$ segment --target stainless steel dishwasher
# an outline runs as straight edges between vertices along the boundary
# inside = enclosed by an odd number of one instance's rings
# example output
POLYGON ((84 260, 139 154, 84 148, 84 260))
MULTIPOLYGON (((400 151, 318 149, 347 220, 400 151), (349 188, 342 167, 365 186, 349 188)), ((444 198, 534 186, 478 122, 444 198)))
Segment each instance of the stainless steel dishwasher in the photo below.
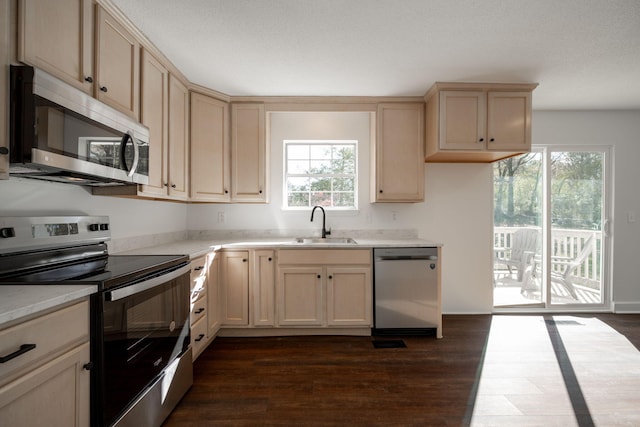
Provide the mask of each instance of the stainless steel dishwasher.
POLYGON ((441 314, 440 293, 438 275, 439 264, 437 247, 404 247, 400 248, 374 248, 374 322, 373 335, 434 335, 441 338, 441 314))

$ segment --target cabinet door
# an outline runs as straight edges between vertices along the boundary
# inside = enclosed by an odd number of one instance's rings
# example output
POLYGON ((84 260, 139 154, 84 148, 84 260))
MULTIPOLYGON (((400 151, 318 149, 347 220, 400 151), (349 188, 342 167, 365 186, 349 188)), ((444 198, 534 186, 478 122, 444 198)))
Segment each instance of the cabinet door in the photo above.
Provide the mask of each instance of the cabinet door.
POLYGON ((375 188, 372 194, 372 200, 378 202, 416 202, 424 200, 424 164, 423 160, 424 134, 424 108, 422 104, 382 104, 378 105, 377 126, 377 135, 375 153, 375 188))
POLYGON ((486 114, 486 96, 484 91, 441 91, 440 96, 439 127, 439 148, 449 150, 481 150, 486 148, 485 134, 486 114))
MULTIPOLYGON (((8 84, 0 84, 0 179, 9 179, 9 149, 8 122, 7 122, 9 107, 8 84)), ((0 0, 0 82, 9 82, 9 42, 10 38, 9 33, 10 24, 9 17, 10 16, 9 9, 10 0, 0 0)))
POLYGON ((90 410, 89 394, 90 390, 90 371, 84 369, 84 365, 90 361, 90 348, 89 343, 85 343, 41 366, 5 386, 0 389, 0 426, 50 426, 54 427, 89 426, 90 410))
POLYGON ((207 260, 209 267, 207 285, 207 295, 208 313, 207 317, 208 325, 208 334, 209 338, 215 337, 221 325, 220 294, 220 278, 219 273, 220 257, 221 257, 220 253, 212 253, 207 256, 207 260))
POLYGON ((18 10, 18 60, 37 67, 54 75, 75 87, 92 94, 93 84, 93 2, 89 0, 63 0, 51 1, 29 0, 20 0, 18 10))
POLYGON ((168 171, 167 167, 168 153, 168 84, 169 74, 166 68, 154 57, 147 51, 143 49, 141 63, 141 109, 140 114, 142 123, 149 128, 150 135, 149 150, 149 184, 140 186, 139 194, 148 196, 161 197, 167 195, 168 181, 168 171))
POLYGON ((371 269, 362 267, 327 267, 327 321, 328 325, 354 325, 371 326, 372 296, 371 269))
POLYGON ((190 116, 191 128, 190 140, 191 156, 190 199, 195 201, 228 202, 230 198, 230 151, 229 128, 229 108, 228 103, 197 93, 191 92, 191 112, 190 116))
POLYGON ((188 164, 187 147, 188 137, 188 116, 189 112, 188 91, 185 85, 171 74, 169 76, 169 134, 169 189, 168 193, 171 198, 185 200, 188 198, 188 164))
POLYGON ((285 267, 280 268, 278 284, 278 326, 320 326, 324 325, 323 306, 322 276, 323 272, 322 267, 285 267))
POLYGON ((139 63, 140 47, 138 42, 132 34, 120 23, 102 8, 97 6, 96 35, 96 83, 95 94, 96 98, 118 110, 137 119, 139 118, 139 63))
POLYGON ((275 255, 273 250, 257 250, 253 252, 252 274, 252 304, 253 326, 274 326, 275 308, 275 255))
POLYGON ((221 267, 222 279, 222 325, 236 325, 249 326, 249 256, 248 251, 229 251, 223 252, 221 257, 222 263, 221 267))
POLYGON ((530 151, 531 143, 531 92, 506 92, 492 91, 488 93, 488 122, 487 135, 489 139, 487 147, 492 150, 515 150, 530 151))
POLYGON ((268 172, 267 167, 268 163, 265 133, 265 113, 263 104, 232 104, 231 122, 232 130, 232 200, 238 202, 267 202, 267 180, 268 172))

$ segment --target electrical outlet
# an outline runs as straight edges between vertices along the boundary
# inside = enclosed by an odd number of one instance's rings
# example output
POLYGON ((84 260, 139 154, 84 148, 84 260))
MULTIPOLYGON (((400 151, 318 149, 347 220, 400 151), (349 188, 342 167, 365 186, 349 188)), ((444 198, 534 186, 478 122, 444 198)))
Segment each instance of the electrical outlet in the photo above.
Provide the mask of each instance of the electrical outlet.
POLYGON ((223 211, 219 211, 218 214, 218 223, 224 223, 225 221, 225 212, 223 211))

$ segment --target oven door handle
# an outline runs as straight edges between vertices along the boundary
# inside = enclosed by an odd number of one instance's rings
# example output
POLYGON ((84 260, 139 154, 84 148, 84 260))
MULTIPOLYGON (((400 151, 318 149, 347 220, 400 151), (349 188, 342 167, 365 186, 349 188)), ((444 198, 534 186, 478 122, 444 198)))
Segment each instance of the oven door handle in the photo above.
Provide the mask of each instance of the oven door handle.
POLYGON ((110 291, 105 292, 105 297, 106 301, 116 301, 144 291, 166 283, 181 276, 190 272, 191 268, 190 263, 180 268, 153 278, 137 283, 110 291))

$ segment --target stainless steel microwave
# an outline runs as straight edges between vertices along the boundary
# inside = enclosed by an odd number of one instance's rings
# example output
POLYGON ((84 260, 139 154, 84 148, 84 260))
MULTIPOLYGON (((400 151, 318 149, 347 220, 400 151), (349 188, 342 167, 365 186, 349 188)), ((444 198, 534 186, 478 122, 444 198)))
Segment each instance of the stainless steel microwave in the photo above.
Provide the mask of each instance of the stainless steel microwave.
POLYGON ((25 66, 11 66, 10 93, 10 175, 91 186, 106 186, 148 183, 149 141, 149 130, 135 120, 91 97, 85 93, 36 68, 25 66))

